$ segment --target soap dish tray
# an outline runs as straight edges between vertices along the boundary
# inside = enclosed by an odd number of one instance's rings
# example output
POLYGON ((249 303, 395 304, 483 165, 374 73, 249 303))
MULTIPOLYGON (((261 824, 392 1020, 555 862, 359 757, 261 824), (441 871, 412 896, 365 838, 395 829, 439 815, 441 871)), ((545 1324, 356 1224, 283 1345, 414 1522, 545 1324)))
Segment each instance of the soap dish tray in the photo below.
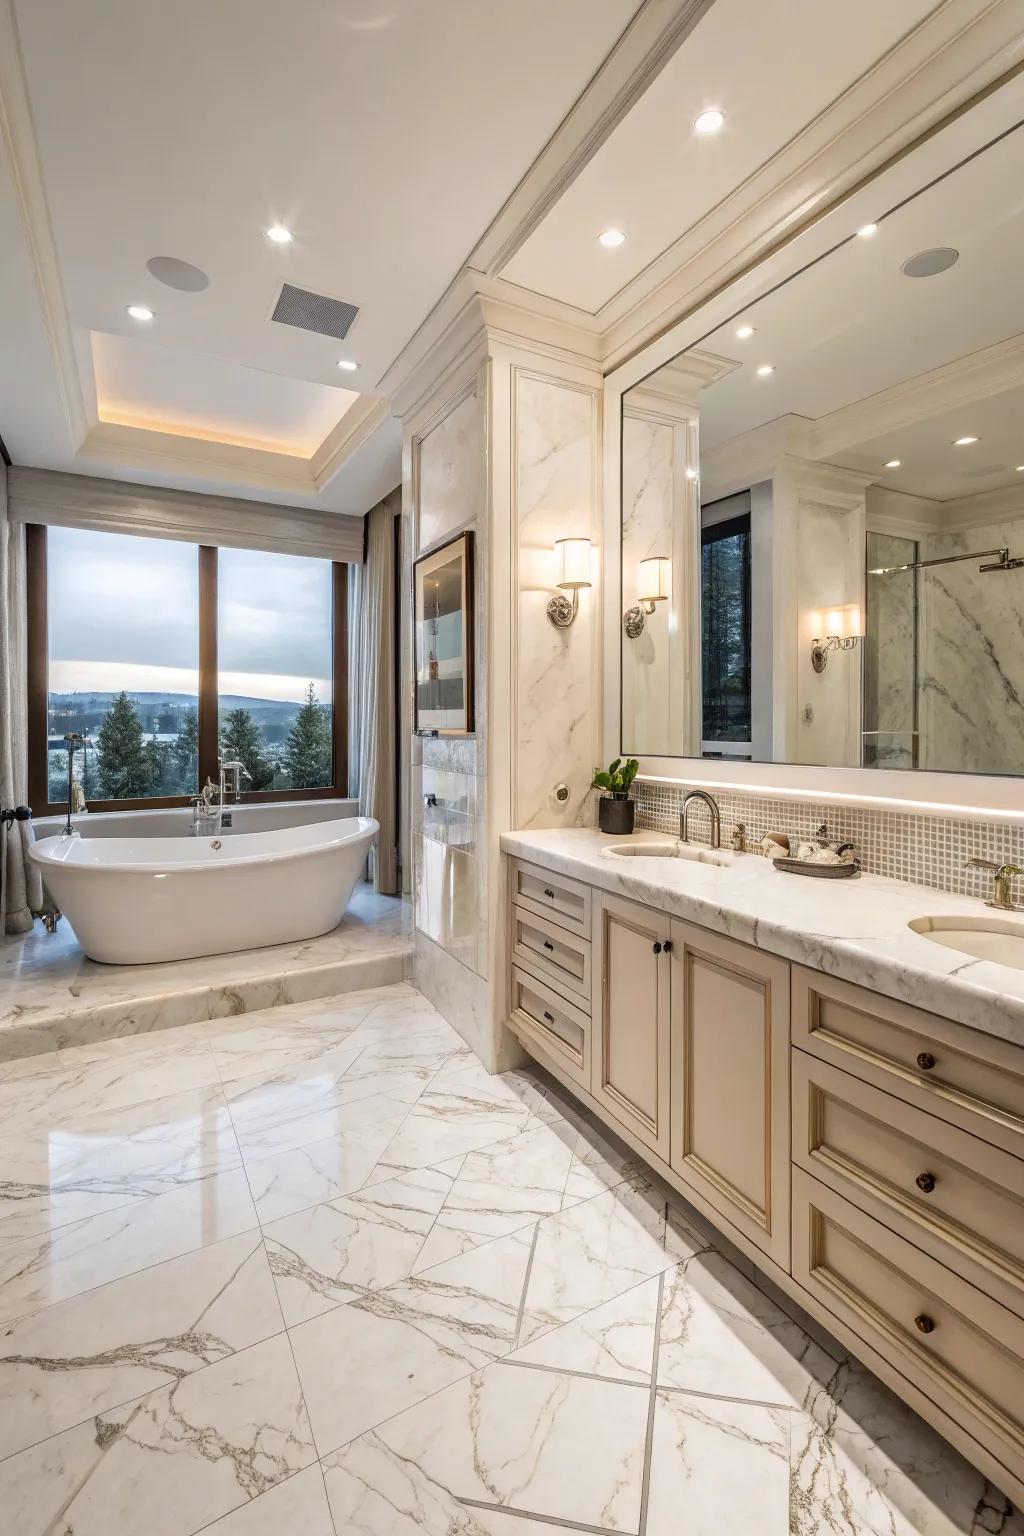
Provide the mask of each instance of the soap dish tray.
POLYGON ((775 868, 781 872, 826 879, 840 879, 856 877, 860 872, 860 865, 855 861, 850 863, 820 864, 809 861, 792 858, 778 858, 773 860, 775 868))

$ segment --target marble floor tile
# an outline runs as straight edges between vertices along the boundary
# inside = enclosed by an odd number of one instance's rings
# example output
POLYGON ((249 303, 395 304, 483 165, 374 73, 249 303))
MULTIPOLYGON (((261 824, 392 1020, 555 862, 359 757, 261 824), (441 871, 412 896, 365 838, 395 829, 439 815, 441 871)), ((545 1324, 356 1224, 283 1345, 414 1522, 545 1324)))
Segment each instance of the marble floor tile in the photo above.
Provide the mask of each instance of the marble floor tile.
POLYGON ((705 1246, 703 1240, 674 1225, 667 1225, 664 1199, 652 1184, 625 1184, 543 1220, 537 1227, 537 1240, 524 1305, 520 1342, 525 1345, 550 1329, 571 1320, 669 1268, 705 1246))
POLYGON ((312 1318, 362 1294, 387 1287, 408 1276, 453 1182, 451 1177, 429 1168, 383 1182, 329 1203, 318 1205, 264 1226, 266 1249, 288 1327, 312 1318))
POLYGON ((520 1369, 500 1363, 454 1384, 428 1401, 380 1425, 374 1438, 395 1457, 412 1463, 436 1486, 457 1498, 600 1528, 612 1532, 636 1533, 640 1516, 649 1391, 645 1388, 542 1370, 520 1369))
POLYGON ((548 1518, 543 1523, 509 1514, 505 1509, 468 1505, 405 1456, 392 1451, 374 1431, 369 1433, 322 1460, 324 1478, 337 1532, 349 1536, 551 1536, 551 1532, 577 1530, 548 1518))
POLYGON ((618 1380, 650 1384, 659 1311, 660 1277, 652 1277, 609 1301, 599 1305, 575 1319, 541 1335, 509 1357, 509 1361, 618 1380))
POLYGON ((530 1260, 532 1232, 499 1239, 403 1283, 335 1309, 292 1330, 290 1335, 317 1446, 322 1456, 509 1351, 514 1343, 524 1281, 530 1260), (338 1390, 337 1362, 344 1361, 345 1390, 338 1390))
POLYGON ((259 1220, 263 1223, 270 1223, 314 1205, 323 1204, 360 1188, 373 1177, 379 1158, 405 1117, 408 1107, 403 1107, 403 1114, 379 1121, 281 1153, 247 1162, 247 1173, 259 1220))
POLYGON ((18 1536, 144 1536, 189 1536, 314 1462, 316 1457, 287 1338, 283 1333, 135 1401, 97 1415, 94 1419, 18 1454, 3 1464, 5 1518, 18 1536))
POLYGON ((161 1196, 73 1222, 50 1235, 13 1242, 0 1248, 0 1322, 12 1319, 256 1227, 256 1215, 244 1171, 236 1170, 208 1177, 161 1196))
POLYGON ((399 1171, 436 1164, 447 1159, 497 1144, 561 1116, 542 1095, 506 1086, 502 1077, 488 1076, 479 1065, 447 1076, 444 1067, 435 1075, 382 1158, 382 1163, 399 1171), (543 1116, 534 1113, 535 1105, 544 1111, 543 1116))
POLYGON ((15 1321, 0 1331, 0 1459, 190 1373, 284 1330, 282 1314, 258 1229, 134 1274, 15 1321))
POLYGON ((4 1126, 0 1136, 0 1243, 51 1232, 77 1219, 150 1198, 240 1165, 241 1155, 220 1086, 197 1089, 128 1106, 91 1109, 49 1128, 38 1118, 19 1132, 4 1126))
POLYGON ((805 1407, 835 1374, 839 1363, 823 1351, 787 1314, 719 1254, 711 1249, 679 1264, 665 1275, 657 1369, 658 1385, 787 1407, 805 1407))
POLYGON ((541 1125, 489 1147, 470 1152, 464 1159, 415 1265, 419 1271, 503 1234, 517 1230, 561 1209, 563 1193, 577 1133, 563 1124, 541 1125))
MULTIPOLYGON (((646 1528, 647 1536, 678 1536, 682 1528, 688 1536, 718 1536, 727 1531, 736 1536, 789 1536, 789 1483, 790 1415, 786 1410, 672 1393, 657 1392, 654 1413, 646 1528)), ((853 1533, 846 1524, 831 1529, 853 1533)))
POLYGON ((828 1390, 823 1387, 812 1401, 809 1414, 792 1414, 792 1536, 817 1536, 834 1531, 850 1531, 862 1536, 1024 1536, 1024 1516, 975 1469, 858 1363, 845 1361, 828 1390))
POLYGON ((563 1203, 565 1207, 590 1198, 629 1180, 646 1179, 649 1175, 643 1160, 624 1145, 608 1137, 594 1124, 586 1123, 578 1132, 571 1164, 564 1189, 563 1203))
POLYGON ((223 1083, 277 1073, 319 1059, 326 1054, 344 1049, 369 1006, 365 1003, 351 1011, 337 1008, 338 999, 329 999, 334 1007, 311 1016, 304 1009, 322 1006, 317 1004, 304 1005, 300 1018, 289 1018, 287 1009, 271 1009, 207 1025, 207 1048, 223 1083))
POLYGON ((337 1536, 326 1494, 323 1472, 319 1464, 314 1464, 276 1484, 266 1492, 203 1528, 203 1536, 337 1536))

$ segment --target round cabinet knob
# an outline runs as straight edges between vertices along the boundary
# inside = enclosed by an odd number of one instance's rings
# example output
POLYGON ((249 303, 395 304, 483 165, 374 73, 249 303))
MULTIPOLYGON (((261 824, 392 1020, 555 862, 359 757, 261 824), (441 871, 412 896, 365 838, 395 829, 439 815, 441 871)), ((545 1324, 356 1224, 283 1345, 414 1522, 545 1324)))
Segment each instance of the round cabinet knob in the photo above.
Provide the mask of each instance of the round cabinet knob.
POLYGON ((670 940, 664 942, 662 948, 665 953, 670 953, 673 948, 673 942, 670 940))
POLYGON ((921 1313, 915 1319, 915 1325, 921 1334, 929 1334, 934 1330, 936 1325, 933 1319, 926 1314, 921 1313))
POLYGON ((543 947, 545 950, 553 952, 554 947, 551 941, 548 940, 544 940, 543 947))
POLYGON ((923 1172, 917 1176, 915 1181, 918 1188, 924 1193, 929 1194, 933 1191, 936 1185, 936 1177, 930 1172, 923 1172))
POLYGON ((924 1071, 930 1071, 936 1066, 936 1059, 932 1053, 928 1052, 922 1052, 917 1055, 916 1061, 919 1068, 924 1071))
POLYGON ((654 955, 660 954, 663 947, 661 941, 655 941, 652 946, 654 955))
POLYGON ((554 899, 554 891, 549 888, 544 888, 544 896, 549 899, 554 899))

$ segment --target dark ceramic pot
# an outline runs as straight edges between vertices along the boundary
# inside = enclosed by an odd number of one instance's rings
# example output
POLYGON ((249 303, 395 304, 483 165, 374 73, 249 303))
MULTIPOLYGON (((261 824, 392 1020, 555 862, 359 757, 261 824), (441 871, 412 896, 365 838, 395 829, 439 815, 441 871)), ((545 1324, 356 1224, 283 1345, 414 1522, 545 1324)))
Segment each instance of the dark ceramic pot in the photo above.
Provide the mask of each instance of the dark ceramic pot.
POLYGON ((604 834, 629 835, 634 832, 635 810, 635 802, 624 795, 603 795, 599 802, 599 828, 604 834))

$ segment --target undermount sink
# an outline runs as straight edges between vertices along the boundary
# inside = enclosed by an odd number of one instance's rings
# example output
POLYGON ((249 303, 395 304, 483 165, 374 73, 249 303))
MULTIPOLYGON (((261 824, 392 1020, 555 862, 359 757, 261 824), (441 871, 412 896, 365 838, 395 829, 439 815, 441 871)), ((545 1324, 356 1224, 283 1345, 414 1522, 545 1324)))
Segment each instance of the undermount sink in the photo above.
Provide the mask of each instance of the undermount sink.
POLYGON ((603 856, 619 858, 630 857, 661 858, 673 858, 711 866, 726 867, 732 862, 729 855, 723 851, 691 846, 674 840, 659 841, 630 838, 602 850, 603 856))
POLYGON ((974 958, 988 961, 1024 970, 1024 922, 984 916, 959 917, 922 917, 910 921, 909 926, 913 931, 934 942, 974 958))

